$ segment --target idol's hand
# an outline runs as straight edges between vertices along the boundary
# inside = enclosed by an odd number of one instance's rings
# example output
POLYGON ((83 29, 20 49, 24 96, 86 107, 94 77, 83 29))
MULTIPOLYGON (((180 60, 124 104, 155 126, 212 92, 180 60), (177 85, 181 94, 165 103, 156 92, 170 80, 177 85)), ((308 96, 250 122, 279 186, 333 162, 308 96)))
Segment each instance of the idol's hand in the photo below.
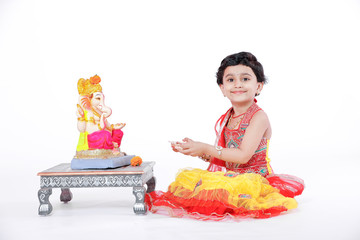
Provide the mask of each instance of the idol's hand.
POLYGON ((106 121, 105 113, 103 113, 100 118, 100 128, 103 129, 105 128, 105 119, 106 121))
POLYGON ((114 129, 121 129, 127 125, 124 123, 119 123, 121 124, 118 123, 114 125, 114 129))

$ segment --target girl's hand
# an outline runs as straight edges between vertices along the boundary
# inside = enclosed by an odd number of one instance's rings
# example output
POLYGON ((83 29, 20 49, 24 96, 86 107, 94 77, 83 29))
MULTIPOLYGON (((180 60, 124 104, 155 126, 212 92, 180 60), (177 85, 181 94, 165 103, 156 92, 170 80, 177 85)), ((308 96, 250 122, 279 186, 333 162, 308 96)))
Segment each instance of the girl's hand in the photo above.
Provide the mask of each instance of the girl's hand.
POLYGON ((206 144, 199 142, 194 141, 188 138, 184 138, 182 143, 179 144, 181 148, 177 149, 178 151, 179 152, 185 155, 189 155, 195 157, 203 156, 206 145, 206 144))
POLYGON ((175 141, 169 141, 171 144, 172 150, 175 152, 179 152, 180 148, 181 150, 180 144, 182 143, 175 141))

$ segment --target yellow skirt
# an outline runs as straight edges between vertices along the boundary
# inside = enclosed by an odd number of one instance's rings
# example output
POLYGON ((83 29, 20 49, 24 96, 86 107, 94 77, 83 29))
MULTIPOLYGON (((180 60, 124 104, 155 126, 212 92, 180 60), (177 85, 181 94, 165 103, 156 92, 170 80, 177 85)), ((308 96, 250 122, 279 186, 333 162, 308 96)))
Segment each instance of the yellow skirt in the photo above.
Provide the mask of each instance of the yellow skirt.
POLYGON ((165 209, 171 216, 191 216, 205 220, 208 219, 221 219, 227 216, 236 217, 250 217, 265 218, 277 215, 287 210, 297 208, 297 203, 295 199, 286 197, 279 193, 279 190, 271 186, 265 178, 258 174, 253 173, 239 174, 232 172, 211 172, 199 169, 184 169, 178 173, 174 182, 169 186, 168 191, 164 193, 159 191, 148 194, 147 201, 150 211, 155 212, 165 209))

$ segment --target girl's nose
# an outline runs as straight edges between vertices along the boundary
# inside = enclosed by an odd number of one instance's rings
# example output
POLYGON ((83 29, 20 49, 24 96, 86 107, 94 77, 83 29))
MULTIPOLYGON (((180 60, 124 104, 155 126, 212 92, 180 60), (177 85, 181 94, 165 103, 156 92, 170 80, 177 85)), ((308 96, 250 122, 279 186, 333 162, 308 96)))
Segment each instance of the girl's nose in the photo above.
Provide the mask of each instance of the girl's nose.
POLYGON ((241 88, 242 86, 242 81, 240 79, 236 79, 235 82, 235 87, 241 88))

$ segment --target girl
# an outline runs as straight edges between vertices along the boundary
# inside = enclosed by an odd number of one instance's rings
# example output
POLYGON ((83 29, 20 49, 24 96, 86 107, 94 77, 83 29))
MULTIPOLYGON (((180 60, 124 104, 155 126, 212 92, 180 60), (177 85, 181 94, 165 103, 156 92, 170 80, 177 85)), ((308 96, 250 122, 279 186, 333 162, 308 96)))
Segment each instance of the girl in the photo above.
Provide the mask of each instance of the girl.
POLYGON ((304 186, 303 181, 293 176, 285 175, 275 175, 269 163, 268 152, 268 144, 272 134, 269 120, 266 114, 256 103, 255 97, 259 95, 266 81, 262 65, 257 60, 255 56, 247 52, 241 52, 227 57, 222 61, 217 73, 217 82, 224 96, 230 100, 232 106, 218 121, 215 128, 217 135, 215 146, 185 138, 180 142, 171 143, 173 150, 183 154, 201 158, 211 163, 207 170, 193 169, 186 169, 179 172, 175 180, 169 187, 166 193, 155 191, 147 195, 147 201, 150 212, 164 212, 174 216, 187 216, 205 220, 211 219, 220 220, 229 217, 237 218, 248 217, 265 218, 278 215, 282 212, 297 207, 297 203, 293 197, 302 193, 304 186))

